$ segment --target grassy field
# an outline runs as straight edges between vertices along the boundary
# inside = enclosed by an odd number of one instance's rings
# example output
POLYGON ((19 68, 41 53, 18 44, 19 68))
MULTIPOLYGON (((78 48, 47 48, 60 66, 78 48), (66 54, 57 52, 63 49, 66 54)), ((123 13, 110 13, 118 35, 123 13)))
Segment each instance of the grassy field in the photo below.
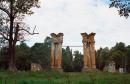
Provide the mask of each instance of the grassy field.
POLYGON ((92 73, 65 73, 51 72, 53 71, 47 72, 16 72, 18 73, 6 72, 4 71, 3 73, 1 70, 0 75, 0 84, 130 84, 130 74, 126 74, 112 73, 114 74, 110 73, 96 72, 92 73))

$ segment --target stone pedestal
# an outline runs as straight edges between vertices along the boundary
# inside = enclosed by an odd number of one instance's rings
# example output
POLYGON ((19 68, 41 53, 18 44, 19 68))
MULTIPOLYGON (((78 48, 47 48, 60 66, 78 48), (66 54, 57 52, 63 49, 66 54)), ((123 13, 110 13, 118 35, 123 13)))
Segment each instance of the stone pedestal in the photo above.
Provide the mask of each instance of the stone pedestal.
POLYGON ((84 65, 82 71, 84 72, 93 71, 94 70, 95 72, 96 68, 96 64, 95 51, 95 47, 94 43, 95 43, 94 39, 95 33, 88 34, 86 33, 81 33, 83 40, 82 39, 83 45, 83 50, 84 56, 83 57, 84 65))
POLYGON ((62 57, 62 49, 63 37, 63 33, 57 33, 59 34, 51 33, 52 40, 51 49, 51 68, 54 70, 58 71, 62 71, 61 63, 62 57))

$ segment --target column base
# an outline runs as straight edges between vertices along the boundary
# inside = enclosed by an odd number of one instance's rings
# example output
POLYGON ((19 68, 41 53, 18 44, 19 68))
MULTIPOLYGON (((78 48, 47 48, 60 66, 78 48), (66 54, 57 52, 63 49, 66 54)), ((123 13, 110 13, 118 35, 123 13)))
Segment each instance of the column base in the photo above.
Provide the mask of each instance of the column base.
POLYGON ((52 68, 53 71, 59 72, 63 72, 63 69, 61 68, 52 68))
POLYGON ((84 68, 83 67, 82 72, 96 72, 99 71, 95 68, 84 68))

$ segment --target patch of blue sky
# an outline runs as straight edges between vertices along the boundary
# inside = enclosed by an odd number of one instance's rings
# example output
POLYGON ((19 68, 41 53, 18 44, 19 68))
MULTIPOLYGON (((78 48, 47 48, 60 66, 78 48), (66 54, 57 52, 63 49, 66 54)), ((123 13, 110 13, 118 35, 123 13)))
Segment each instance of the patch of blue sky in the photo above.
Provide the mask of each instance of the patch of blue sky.
POLYGON ((112 2, 109 0, 98 0, 104 3, 105 4, 110 4, 112 2))
POLYGON ((98 0, 104 3, 105 4, 111 4, 112 1, 117 1, 117 4, 120 4, 121 8, 123 5, 127 5, 125 6, 130 8, 130 0, 98 0))

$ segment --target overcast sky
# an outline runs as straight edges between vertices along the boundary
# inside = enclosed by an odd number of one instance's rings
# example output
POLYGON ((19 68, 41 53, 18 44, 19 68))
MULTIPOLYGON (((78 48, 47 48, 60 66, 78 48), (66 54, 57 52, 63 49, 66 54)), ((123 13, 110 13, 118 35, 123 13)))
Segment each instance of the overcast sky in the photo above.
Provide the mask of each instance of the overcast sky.
POLYGON ((101 47, 106 47, 106 46, 110 48, 116 44, 116 42, 123 42, 127 45, 129 45, 130 43, 130 17, 127 19, 118 15, 117 9, 113 8, 109 8, 109 4, 108 1, 110 0, 41 0, 41 8, 37 9, 33 9, 35 13, 31 16, 25 18, 25 22, 28 24, 32 27, 37 26, 36 32, 38 32, 41 34, 33 36, 29 36, 27 43, 31 46, 35 43, 38 42, 43 42, 46 36, 50 36, 50 33, 57 33, 61 32, 64 33, 64 40, 63 45, 74 45, 78 46, 82 45, 82 39, 80 33, 84 32, 89 33, 94 32, 96 33, 95 40, 96 44, 95 42, 96 49, 100 48, 101 47))

